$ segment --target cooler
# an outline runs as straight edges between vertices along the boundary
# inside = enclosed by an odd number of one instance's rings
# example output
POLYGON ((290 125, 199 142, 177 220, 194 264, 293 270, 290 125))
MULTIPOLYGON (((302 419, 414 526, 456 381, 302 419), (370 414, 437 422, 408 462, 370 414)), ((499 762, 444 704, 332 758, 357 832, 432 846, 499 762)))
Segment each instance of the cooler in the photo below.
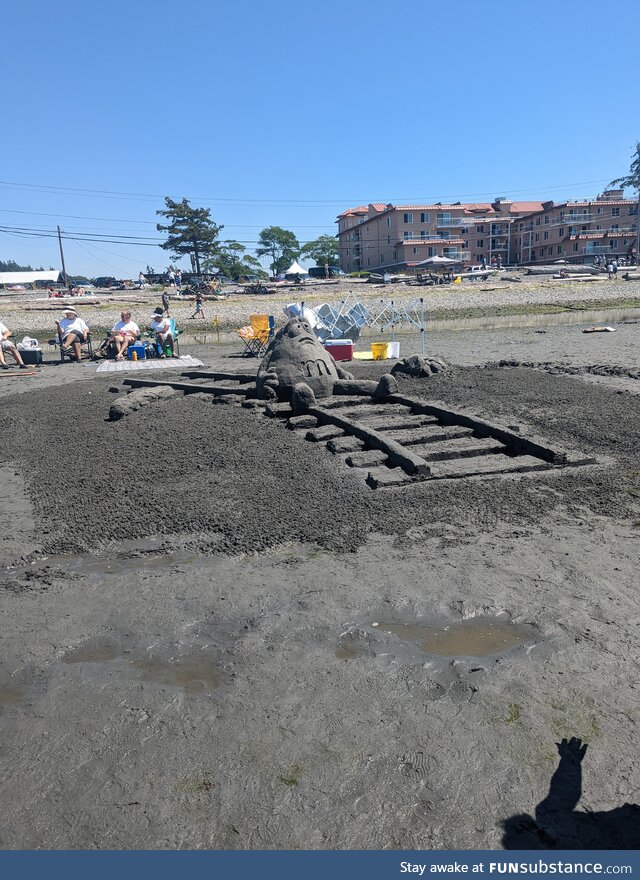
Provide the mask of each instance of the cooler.
POLYGON ((342 339, 338 340, 328 340, 323 343, 325 350, 331 354, 336 361, 349 361, 353 360, 354 344, 351 339, 342 339))
POLYGON ((144 343, 140 342, 136 342, 128 347, 127 355, 128 359, 133 360, 133 353, 135 352, 137 356, 137 360, 141 360, 146 358, 146 349, 144 343))
POLYGON ((19 349, 19 350, 23 363, 27 365, 38 365, 42 364, 42 351, 39 349, 19 349))

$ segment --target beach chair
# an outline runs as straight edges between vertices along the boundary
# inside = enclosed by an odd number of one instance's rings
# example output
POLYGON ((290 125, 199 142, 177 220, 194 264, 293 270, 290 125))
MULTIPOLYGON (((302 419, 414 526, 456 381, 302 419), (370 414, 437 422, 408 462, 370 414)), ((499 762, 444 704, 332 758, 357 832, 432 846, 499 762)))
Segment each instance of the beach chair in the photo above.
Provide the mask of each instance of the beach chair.
MULTIPOLYGON (((67 357, 70 361, 75 361, 75 355, 73 347, 64 348, 62 336, 58 333, 55 339, 48 340, 48 344, 57 346, 59 350, 60 363, 63 363, 67 357)), ((93 351, 91 333, 88 331, 87 340, 83 343, 81 343, 81 358, 86 355, 87 359, 92 360, 93 358, 93 351)))
POLYGON ((261 357, 265 354, 269 341, 273 337, 275 328, 275 321, 274 316, 263 314, 258 314, 254 315, 250 315, 250 323, 241 328, 237 331, 245 346, 242 357, 261 357))

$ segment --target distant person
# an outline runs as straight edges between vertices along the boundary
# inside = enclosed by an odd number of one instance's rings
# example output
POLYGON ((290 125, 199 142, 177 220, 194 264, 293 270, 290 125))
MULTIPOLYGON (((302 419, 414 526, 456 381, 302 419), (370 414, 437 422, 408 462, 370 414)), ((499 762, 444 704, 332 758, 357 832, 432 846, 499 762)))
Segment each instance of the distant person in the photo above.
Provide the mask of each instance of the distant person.
POLYGON ((180 269, 178 269, 175 274, 175 283, 177 288, 180 288, 182 283, 182 273, 180 269))
POLYGON ((615 257, 612 263, 614 281, 617 276, 618 268, 618 263, 615 257))
POLYGON ((614 272, 613 265, 612 261, 609 261, 606 267, 607 272, 608 274, 608 278, 609 280, 613 280, 614 276, 614 272))
POLYGON ((78 363, 81 359, 81 345, 87 341, 89 336, 89 327, 81 317, 80 319, 74 307, 69 307, 63 310, 64 317, 60 320, 56 322, 57 332, 63 348, 67 350, 72 349, 78 363))
POLYGON ((138 285, 140 290, 144 289, 145 287, 146 282, 146 278, 142 272, 139 273, 138 281, 138 285))
POLYGON ((168 273, 168 282, 170 287, 175 285, 175 274, 172 268, 170 266, 168 273))
POLYGON ((14 343, 10 339, 12 332, 0 320, 0 368, 4 370, 11 369, 6 362, 5 353, 9 352, 21 370, 26 368, 19 351, 14 343))
POLYGON ((167 292, 163 291, 161 299, 162 301, 162 314, 168 317, 169 315, 169 296, 167 292))
POLYGON ((324 266, 324 277, 327 281, 330 277, 329 265, 327 261, 325 261, 324 266))
POLYGON ((193 319, 199 317, 203 319, 205 318, 204 310, 203 308, 204 298, 202 293, 199 289, 196 293, 195 298, 192 302, 195 302, 195 310, 193 315, 191 315, 189 319, 193 319))
POLYGON ((159 307, 154 310, 152 317, 152 322, 150 325, 150 329, 155 335, 156 342, 160 352, 160 357, 166 357, 167 347, 169 350, 169 357, 174 357, 174 338, 172 332, 172 323, 171 319, 167 317, 163 317, 163 310, 159 307))
POLYGON ((111 331, 111 339, 115 348, 115 359, 119 361, 123 361, 129 345, 135 342, 140 333, 140 329, 136 323, 131 320, 131 311, 121 311, 121 320, 115 324, 111 331))
POLYGON ((486 269, 486 260, 484 256, 482 256, 481 261, 481 266, 483 270, 486 269))

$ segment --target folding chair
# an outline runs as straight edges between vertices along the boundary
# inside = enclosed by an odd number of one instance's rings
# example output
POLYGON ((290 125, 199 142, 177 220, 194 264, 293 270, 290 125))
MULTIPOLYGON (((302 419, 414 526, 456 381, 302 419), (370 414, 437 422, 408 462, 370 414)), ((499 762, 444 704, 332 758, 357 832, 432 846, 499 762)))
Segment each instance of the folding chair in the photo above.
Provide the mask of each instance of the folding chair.
POLYGON ((257 315, 250 315, 250 324, 243 327, 237 331, 245 346, 242 356, 251 357, 261 357, 265 354, 269 341, 273 337, 275 328, 275 321, 274 316, 263 314, 257 315))
MULTIPOLYGON (((72 345, 66 348, 64 347, 62 335, 58 334, 55 339, 48 340, 49 345, 56 345, 59 350, 59 355, 61 364, 67 358, 71 361, 75 360, 75 353, 72 345)), ((80 344, 81 346, 81 359, 84 353, 89 360, 93 360, 93 350, 91 337, 91 333, 88 331, 86 341, 80 344)))

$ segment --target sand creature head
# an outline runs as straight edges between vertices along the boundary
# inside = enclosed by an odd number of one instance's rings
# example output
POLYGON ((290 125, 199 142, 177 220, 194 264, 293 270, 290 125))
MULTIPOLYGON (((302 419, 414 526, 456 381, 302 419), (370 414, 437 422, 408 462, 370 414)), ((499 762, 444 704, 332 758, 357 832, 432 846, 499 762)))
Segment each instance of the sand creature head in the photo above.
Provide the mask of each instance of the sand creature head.
POLYGON ((275 335, 268 348, 258 372, 257 384, 260 391, 266 379, 276 374, 278 382, 277 393, 281 399, 290 398, 292 389, 299 383, 305 383, 311 387, 317 397, 325 397, 332 394, 334 384, 339 377, 335 362, 331 356, 323 347, 307 321, 298 317, 289 320, 285 326, 275 335))

